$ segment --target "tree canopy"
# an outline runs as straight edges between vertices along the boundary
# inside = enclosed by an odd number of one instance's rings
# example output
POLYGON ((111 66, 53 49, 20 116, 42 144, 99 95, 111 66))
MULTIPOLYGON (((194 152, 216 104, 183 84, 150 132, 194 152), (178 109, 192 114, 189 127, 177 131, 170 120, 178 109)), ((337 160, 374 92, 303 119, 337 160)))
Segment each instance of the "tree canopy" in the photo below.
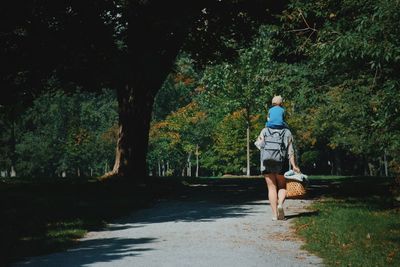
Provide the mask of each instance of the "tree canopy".
MULTIPOLYGON (((400 128, 399 111, 399 1, 350 1, 292 0, 278 5, 268 1, 222 0, 197 1, 175 8, 176 2, 150 1, 59 1, 45 2, 29 1, 9 3, 2 11, 1 46, 1 117, 2 163, 5 168, 15 164, 17 155, 27 157, 36 145, 46 149, 64 139, 67 154, 43 160, 39 165, 55 158, 74 168, 84 168, 99 160, 85 156, 86 150, 101 146, 95 140, 104 133, 118 132, 116 173, 129 176, 135 169, 141 176, 146 168, 147 141, 150 146, 147 163, 154 174, 168 165, 169 173, 180 174, 199 159, 200 174, 242 173, 244 167, 257 174, 258 158, 256 147, 250 145, 250 165, 246 166, 246 142, 251 144, 266 121, 266 111, 274 94, 284 95, 288 123, 295 136, 299 159, 307 172, 321 172, 385 174, 399 169, 400 128), (95 96, 108 99, 101 109, 83 91, 101 92, 105 88, 116 90, 114 101, 108 93, 95 96), (108 119, 96 124, 95 109, 107 119, 116 117, 105 113, 105 107, 117 108, 118 116, 117 126, 108 119), (54 111, 47 122, 41 114, 50 108, 54 111), (59 106, 49 105, 52 100, 59 101, 59 106)), ((109 146, 102 155, 109 160, 109 146)), ((32 167, 32 173, 40 170, 32 167)))
MULTIPOLYGON (((213 131, 206 133, 208 139, 211 135, 211 145, 203 147, 202 159, 205 171, 212 171, 214 166, 221 173, 233 172, 241 173, 245 163, 243 156, 245 149, 245 125, 240 123, 232 124, 232 119, 246 113, 246 106, 251 110, 250 114, 256 119, 252 137, 262 128, 266 118, 265 107, 274 94, 282 94, 285 99, 284 105, 287 111, 289 124, 296 137, 297 149, 300 155, 299 159, 307 171, 313 172, 361 174, 366 173, 373 175, 385 174, 387 168, 393 172, 399 167, 399 112, 398 107, 399 83, 398 70, 399 66, 398 9, 392 7, 400 2, 382 1, 291 1, 279 17, 277 22, 262 25, 250 44, 245 47, 236 47, 237 58, 207 66, 204 70, 198 69, 199 76, 192 100, 201 104, 213 131), (218 154, 227 149, 227 154, 218 154)), ((256 157, 252 161, 254 165, 258 164, 256 157)), ((252 154, 258 154, 253 148, 252 154)))

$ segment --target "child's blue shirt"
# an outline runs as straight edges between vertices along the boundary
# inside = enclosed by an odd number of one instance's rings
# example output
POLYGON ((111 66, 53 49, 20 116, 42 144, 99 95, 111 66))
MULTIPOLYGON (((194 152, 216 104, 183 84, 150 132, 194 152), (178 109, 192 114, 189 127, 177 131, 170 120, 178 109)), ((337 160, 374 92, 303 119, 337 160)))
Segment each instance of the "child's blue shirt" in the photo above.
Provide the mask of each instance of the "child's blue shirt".
POLYGON ((273 107, 269 109, 269 111, 268 115, 269 119, 266 123, 266 126, 270 128, 276 129, 280 129, 288 127, 284 120, 284 116, 285 112, 284 108, 280 106, 273 106, 273 107))

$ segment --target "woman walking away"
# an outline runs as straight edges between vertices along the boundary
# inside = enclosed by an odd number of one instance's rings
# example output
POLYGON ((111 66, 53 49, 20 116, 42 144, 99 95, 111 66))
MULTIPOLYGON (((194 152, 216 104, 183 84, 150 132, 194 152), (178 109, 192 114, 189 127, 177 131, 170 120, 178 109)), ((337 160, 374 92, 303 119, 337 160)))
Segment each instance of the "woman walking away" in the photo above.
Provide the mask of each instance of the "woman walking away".
POLYGON ((289 129, 286 128, 282 129, 274 129, 265 127, 261 132, 255 144, 261 151, 261 172, 264 176, 268 187, 268 197, 272 210, 273 220, 284 220, 285 218, 283 206, 286 196, 286 181, 284 177, 285 167, 288 167, 288 159, 294 171, 300 173, 300 168, 296 165, 293 146, 293 136, 289 129))

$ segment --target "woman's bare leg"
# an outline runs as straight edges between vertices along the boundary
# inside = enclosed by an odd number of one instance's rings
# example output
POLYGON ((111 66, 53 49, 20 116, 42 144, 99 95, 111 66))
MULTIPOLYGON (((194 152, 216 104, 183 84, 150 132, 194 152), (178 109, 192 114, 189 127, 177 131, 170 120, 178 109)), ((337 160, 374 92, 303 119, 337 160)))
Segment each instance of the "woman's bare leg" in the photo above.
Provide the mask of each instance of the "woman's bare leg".
POLYGON ((276 175, 276 181, 278 189, 278 205, 283 205, 284 202, 286 197, 286 181, 283 175, 276 175))
POLYGON ((274 218, 277 218, 277 211, 278 197, 277 193, 278 191, 277 182, 277 178, 276 174, 272 173, 265 175, 265 179, 267 184, 268 190, 268 197, 272 210, 272 214, 274 218))

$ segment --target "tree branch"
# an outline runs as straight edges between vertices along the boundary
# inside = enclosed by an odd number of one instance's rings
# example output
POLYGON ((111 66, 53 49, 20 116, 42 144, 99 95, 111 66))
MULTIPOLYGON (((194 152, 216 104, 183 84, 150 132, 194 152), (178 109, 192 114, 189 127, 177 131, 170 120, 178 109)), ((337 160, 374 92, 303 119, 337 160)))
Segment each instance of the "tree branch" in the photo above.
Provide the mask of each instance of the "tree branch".
POLYGON ((314 27, 310 27, 310 26, 306 20, 300 9, 298 10, 301 17, 302 17, 303 21, 307 27, 300 29, 296 29, 288 31, 286 32, 301 32, 312 31, 312 33, 317 32, 317 29, 315 28, 315 24, 314 22, 314 27))

